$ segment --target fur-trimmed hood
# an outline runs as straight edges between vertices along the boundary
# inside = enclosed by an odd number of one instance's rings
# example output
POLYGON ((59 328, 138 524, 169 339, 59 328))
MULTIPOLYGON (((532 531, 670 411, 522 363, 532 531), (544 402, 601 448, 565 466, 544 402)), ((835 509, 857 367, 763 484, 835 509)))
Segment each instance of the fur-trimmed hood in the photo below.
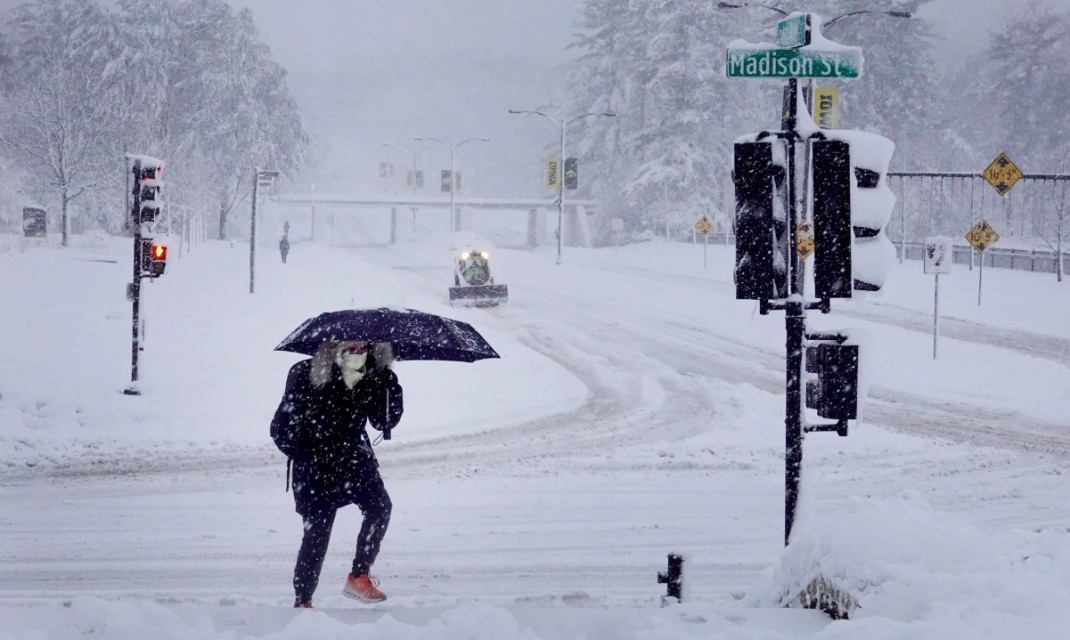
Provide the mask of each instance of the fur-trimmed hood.
MULTIPOLYGON (((314 388, 320 389, 340 373, 335 370, 341 352, 347 342, 324 342, 317 350, 313 356, 310 371, 310 380, 314 388)), ((374 368, 390 368, 394 360, 392 345, 388 343, 373 343, 362 371, 368 371, 374 368)))

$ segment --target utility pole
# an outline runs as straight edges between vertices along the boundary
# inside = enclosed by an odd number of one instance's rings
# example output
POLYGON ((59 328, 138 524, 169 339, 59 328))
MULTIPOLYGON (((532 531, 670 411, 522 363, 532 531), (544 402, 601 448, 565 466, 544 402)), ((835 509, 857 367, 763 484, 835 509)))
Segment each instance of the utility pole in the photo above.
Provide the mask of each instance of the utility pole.
POLYGON ((470 138, 454 143, 435 137, 415 137, 413 141, 433 141, 444 145, 450 148, 450 162, 449 183, 450 205, 450 229, 452 233, 460 230, 460 226, 455 214, 455 193, 457 186, 456 172, 455 168, 456 150, 460 147, 471 142, 490 142, 490 138, 470 138))
POLYGON ((558 214, 557 247, 556 265, 562 265, 562 251, 564 235, 564 215, 565 211, 564 196, 564 166, 566 162, 565 149, 565 139, 567 127, 578 120, 593 116, 616 117, 617 113, 609 112, 593 112, 580 115, 566 121, 562 118, 555 118, 539 111, 508 109, 509 114, 523 114, 538 115, 552 122, 559 130, 559 158, 557 172, 558 196, 557 194, 558 214))

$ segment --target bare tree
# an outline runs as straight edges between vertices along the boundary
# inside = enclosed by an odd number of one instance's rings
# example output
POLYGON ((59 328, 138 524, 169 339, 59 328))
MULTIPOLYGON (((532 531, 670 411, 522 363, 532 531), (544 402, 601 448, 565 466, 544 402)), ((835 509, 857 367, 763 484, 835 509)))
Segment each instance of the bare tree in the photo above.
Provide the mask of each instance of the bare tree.
POLYGON ((1056 257, 1056 272, 1058 281, 1062 283, 1064 271, 1064 253, 1063 247, 1070 243, 1070 201, 1068 201, 1068 186, 1067 181, 1053 182, 1052 196, 1046 206, 1042 206, 1040 211, 1034 216, 1033 225, 1036 236, 1042 239, 1054 253, 1056 257))
POLYGON ((86 192, 107 185, 106 159, 111 157, 103 146, 111 128, 101 118, 92 98, 93 92, 87 75, 72 72, 59 65, 50 65, 39 77, 39 81, 27 83, 9 103, 6 125, 0 133, 0 142, 28 173, 29 187, 38 193, 59 199, 61 214, 62 244, 67 247, 71 229, 70 204, 86 192))

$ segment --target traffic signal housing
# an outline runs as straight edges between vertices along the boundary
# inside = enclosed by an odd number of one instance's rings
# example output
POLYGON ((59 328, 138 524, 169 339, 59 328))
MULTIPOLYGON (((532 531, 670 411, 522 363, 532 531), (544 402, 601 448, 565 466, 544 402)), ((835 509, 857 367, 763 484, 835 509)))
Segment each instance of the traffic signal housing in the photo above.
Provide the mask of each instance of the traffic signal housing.
POLYGON ((564 163, 564 188, 567 190, 576 190, 578 187, 578 160, 575 158, 567 158, 564 163))
POLYGON ((733 177, 735 193, 734 233, 736 238, 734 279, 737 299, 766 300, 786 297, 786 271, 787 267, 786 242, 786 214, 787 208, 786 169, 773 158, 785 158, 785 143, 777 138, 765 141, 735 143, 733 177))
POLYGON ((885 137, 868 132, 847 130, 830 130, 821 132, 827 139, 812 142, 813 202, 815 233, 815 266, 814 271, 815 293, 817 298, 851 297, 851 291, 880 291, 895 264, 896 250, 885 231, 896 202, 895 194, 887 186, 887 172, 895 147, 894 143, 885 137), (850 246, 846 242, 845 223, 850 220, 850 246), (849 186, 850 198, 844 198, 845 185, 849 186))
POLYGON ((806 348, 805 367, 807 374, 817 374, 806 381, 806 407, 816 410, 821 418, 840 420, 851 420, 857 418, 859 384, 859 346, 851 344, 821 343, 806 348))
POLYGON ((852 261, 852 179, 850 146, 847 142, 839 140, 813 140, 812 145, 812 165, 814 244, 814 275, 815 297, 819 299, 850 298, 853 290, 852 261))
POLYGON ((160 206, 159 196, 162 185, 161 175, 163 168, 163 163, 146 157, 138 157, 134 162, 132 171, 134 176, 132 217, 135 224, 153 223, 159 214, 160 206))
POLYGON ((141 273, 143 277, 156 278, 162 275, 166 269, 167 255, 167 246, 159 243, 154 242, 151 238, 142 238, 140 258, 141 260, 141 273))

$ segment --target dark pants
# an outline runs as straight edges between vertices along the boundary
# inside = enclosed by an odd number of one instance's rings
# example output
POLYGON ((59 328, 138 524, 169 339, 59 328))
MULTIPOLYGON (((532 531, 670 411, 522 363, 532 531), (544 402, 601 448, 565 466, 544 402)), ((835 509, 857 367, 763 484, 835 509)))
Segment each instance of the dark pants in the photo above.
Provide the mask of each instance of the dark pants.
MULTIPOLYGON (((353 491, 352 500, 362 511, 364 519, 357 541, 351 572, 356 575, 368 573, 379 552, 380 546, 388 526, 392 507, 392 503, 379 474, 375 474, 353 491)), ((316 589, 329 542, 337 509, 331 509, 311 514, 304 518, 304 533, 295 568, 293 581, 296 598, 299 602, 310 602, 316 589)))

